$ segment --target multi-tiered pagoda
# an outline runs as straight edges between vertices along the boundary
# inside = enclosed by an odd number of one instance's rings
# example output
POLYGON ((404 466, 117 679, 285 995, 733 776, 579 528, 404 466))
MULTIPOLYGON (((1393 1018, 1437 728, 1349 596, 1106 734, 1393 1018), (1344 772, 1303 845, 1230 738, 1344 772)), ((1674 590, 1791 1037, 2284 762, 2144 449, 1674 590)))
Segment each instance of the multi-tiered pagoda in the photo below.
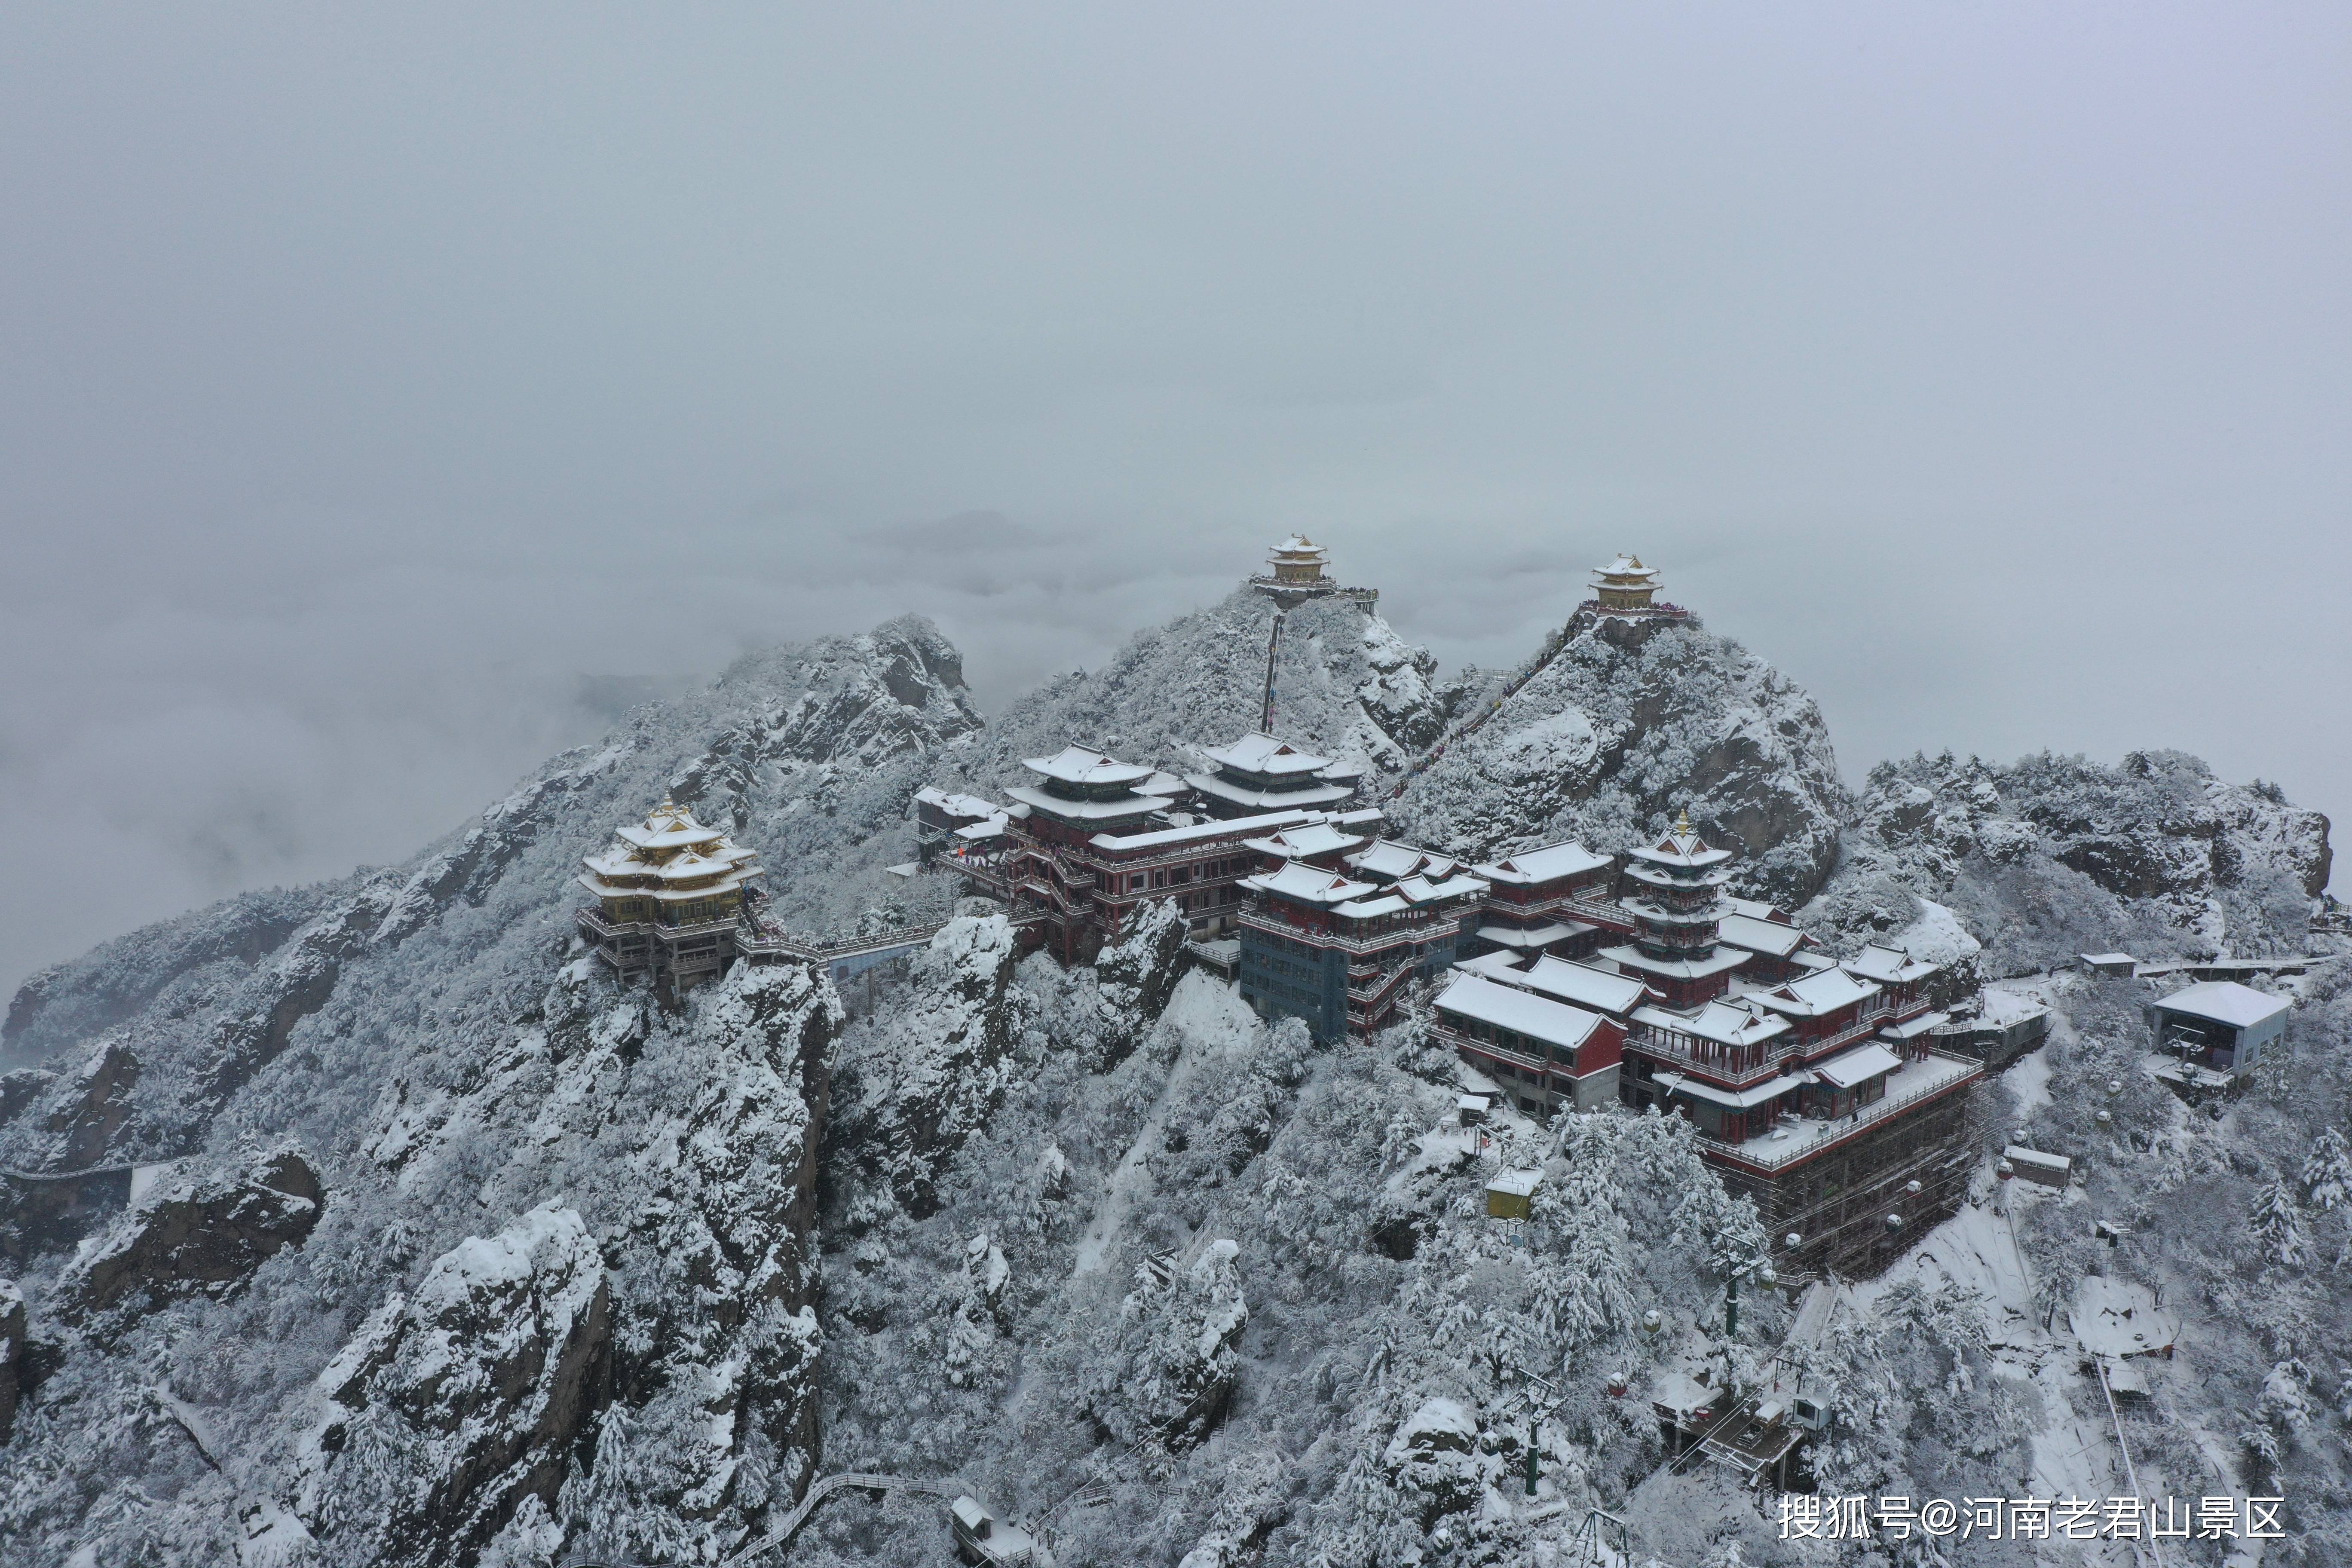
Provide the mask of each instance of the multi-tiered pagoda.
POLYGON ((1644 565, 1636 556, 1622 553, 1595 570, 1589 582, 1595 595, 1582 608, 1598 616, 1633 618, 1663 617, 1672 619, 1687 618, 1688 611, 1655 598, 1662 585, 1657 570, 1644 565))
POLYGON ((1633 847, 1622 874, 1639 888, 1620 902, 1633 922, 1633 942, 1604 950, 1601 956, 1642 977, 1675 1007, 1693 1007, 1725 992, 1731 973, 1748 960, 1747 952, 1719 944, 1719 922, 1728 910, 1722 889, 1730 879, 1730 851, 1706 845, 1691 827, 1685 812, 1666 836, 1654 845, 1633 847))
POLYGON ((625 977, 647 976, 660 989, 675 992, 723 973, 739 953, 748 884, 763 875, 753 852, 737 846, 719 830, 702 825, 686 809, 666 799, 640 823, 623 826, 609 849, 583 858, 578 880, 598 901, 576 911, 577 927, 601 957, 625 977))
POLYGON ((1293 534, 1273 546, 1265 573, 1252 578, 1249 584, 1286 610, 1313 598, 1330 596, 1349 598, 1369 612, 1375 608, 1379 595, 1376 589, 1344 586, 1327 574, 1328 551, 1300 534, 1293 534))

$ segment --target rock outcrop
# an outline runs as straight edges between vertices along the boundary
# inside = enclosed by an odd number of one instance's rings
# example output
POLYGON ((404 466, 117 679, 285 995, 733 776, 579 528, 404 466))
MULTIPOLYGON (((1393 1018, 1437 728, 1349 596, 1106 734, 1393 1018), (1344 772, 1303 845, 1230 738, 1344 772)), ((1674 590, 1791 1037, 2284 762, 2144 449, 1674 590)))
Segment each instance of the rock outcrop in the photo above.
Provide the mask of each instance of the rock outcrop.
MULTIPOLYGON (((1276 607, 1265 596, 1244 588, 1219 603, 1136 636, 1099 671, 1065 675, 1013 704, 957 759, 970 782, 984 790, 1021 779, 1020 758, 1055 752, 1071 742, 1101 746, 1135 762, 1196 769, 1205 765, 1197 748, 1225 743, 1260 724, 1276 607)), ((1402 640, 1383 619, 1342 598, 1309 601, 1287 614, 1275 670, 1276 730, 1286 736, 1381 773, 1393 773, 1436 736, 1463 694, 1460 686, 1438 683, 1433 657, 1402 640)))
POLYGON ((1665 829, 1683 809, 1710 840, 1738 849, 1738 885, 1752 895, 1791 907, 1812 896, 1832 870, 1848 804, 1822 717, 1811 698, 1758 657, 1692 623, 1630 623, 1587 619, 1544 666, 1481 725, 1411 781, 1391 811, 1391 829, 1403 837, 1458 855, 1484 857, 1568 838, 1610 853, 1665 829))
POLYGON ((325 1414, 308 1441, 299 1513, 333 1561, 439 1563, 467 1561, 513 1516, 525 1496, 553 1501, 592 1413, 604 1398, 612 1343, 611 1295, 602 1258, 580 1214, 551 1205, 532 1210, 493 1236, 467 1239, 435 1261, 414 1293, 387 1300, 316 1381, 325 1414))
POLYGON ((27 1311, 22 1292, 13 1280, 0 1278, 0 1445, 5 1445, 13 1433, 16 1413, 24 1391, 26 1355, 27 1311))
POLYGON ((913 1000, 856 1068, 862 1084, 856 1124, 868 1161, 878 1162, 900 1206, 919 1217, 937 1208, 936 1176, 940 1163, 983 1124, 1013 1079, 1012 1048, 1019 1035, 1025 997, 1012 986, 1019 954, 1013 930, 1004 916, 963 916, 950 922, 913 963, 913 1000))
POLYGON ((2194 956, 2305 941, 2313 898, 2326 886, 2332 858, 2326 816, 2290 805, 2274 785, 2229 785, 2200 761, 2172 751, 2132 753, 2117 767, 2044 753, 2007 764, 1921 755, 1873 769, 1837 875, 1806 919, 1827 935, 1850 941, 1902 931, 1922 916, 1922 899, 1943 906, 1983 943, 1993 973, 2014 973, 2066 962, 2087 946, 2132 952, 2144 957, 2194 956))
POLYGON ((66 1310, 86 1318, 122 1306, 149 1310, 194 1291, 216 1292, 234 1287, 280 1248, 300 1245, 316 1226, 324 1196, 314 1172, 300 1152, 285 1149, 241 1171, 218 1171, 168 1179, 148 1194, 99 1241, 69 1264, 58 1285, 66 1310))

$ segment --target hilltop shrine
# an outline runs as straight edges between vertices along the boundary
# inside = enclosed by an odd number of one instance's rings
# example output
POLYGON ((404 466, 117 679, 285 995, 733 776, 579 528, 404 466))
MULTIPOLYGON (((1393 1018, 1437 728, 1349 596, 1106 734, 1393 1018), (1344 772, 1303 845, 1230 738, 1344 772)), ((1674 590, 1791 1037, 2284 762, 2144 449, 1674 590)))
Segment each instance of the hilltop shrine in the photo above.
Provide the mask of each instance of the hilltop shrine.
POLYGON ((1690 612, 1679 606, 1658 600, 1655 596, 1662 585, 1657 569, 1647 567, 1636 556, 1622 553, 1594 570, 1589 582, 1595 596, 1580 607, 1580 614, 1629 619, 1662 618, 1687 619, 1690 612))
POLYGON ((576 925, 593 951, 623 978, 647 977, 664 991, 679 991, 724 973, 740 951, 744 901, 751 882, 763 875, 753 852, 737 846, 724 833, 698 823, 689 811, 666 799, 639 823, 622 826, 607 850, 584 857, 576 881, 596 898, 597 904, 576 910, 576 925))
POLYGON ((1377 609, 1378 589, 1345 586, 1327 574, 1328 551, 1300 534, 1292 534, 1271 549, 1265 571, 1249 579, 1249 584, 1286 610, 1316 597, 1343 597, 1353 601, 1369 613, 1377 609))

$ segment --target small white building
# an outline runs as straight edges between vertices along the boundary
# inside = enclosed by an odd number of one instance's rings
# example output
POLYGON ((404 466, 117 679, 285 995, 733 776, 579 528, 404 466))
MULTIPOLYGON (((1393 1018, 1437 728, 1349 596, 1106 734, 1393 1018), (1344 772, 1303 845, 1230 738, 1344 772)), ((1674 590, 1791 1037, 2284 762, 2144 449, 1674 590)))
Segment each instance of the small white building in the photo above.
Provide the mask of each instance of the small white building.
POLYGON ((2265 1051, 2283 1037, 2291 1003, 2232 981, 2198 983, 2148 1004, 2146 1011, 2158 1055, 2183 1074, 2200 1073, 2227 1081, 2240 1079, 2259 1064, 2265 1051))

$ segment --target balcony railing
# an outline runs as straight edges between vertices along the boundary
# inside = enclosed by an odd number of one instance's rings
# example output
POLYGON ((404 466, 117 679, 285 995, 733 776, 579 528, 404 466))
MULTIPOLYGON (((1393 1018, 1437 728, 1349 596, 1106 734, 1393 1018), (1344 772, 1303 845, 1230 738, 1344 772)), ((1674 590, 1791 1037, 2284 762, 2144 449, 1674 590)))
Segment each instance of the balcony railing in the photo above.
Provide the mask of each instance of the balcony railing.
POLYGON ((1433 919, 1421 923, 1396 928, 1370 938, 1351 937, 1331 931, 1300 927, 1252 910, 1245 910, 1239 918, 1240 925, 1320 948, 1330 948, 1352 953, 1368 953, 1386 951, 1397 946, 1435 940, 1455 927, 1453 921, 1433 919))
POLYGON ((1776 1076, 1796 1053, 1781 1047, 1779 1041, 1748 1048, 1748 1065, 1735 1069, 1720 1053, 1727 1047, 1712 1047, 1703 1050, 1685 1037, 1643 1029, 1628 1036, 1626 1048, 1647 1056, 1672 1059, 1738 1088, 1776 1076))
POLYGON ((1833 1035, 1808 1041, 1780 1037, 1750 1050, 1758 1053, 1748 1065, 1734 1069, 1725 1053, 1730 1049, 1678 1034, 1653 1028, 1637 1029, 1627 1038, 1627 1047, 1645 1055, 1671 1058, 1737 1088, 1763 1080, 1807 1059, 1823 1056, 1844 1046, 1871 1037, 1890 1020, 1890 1009, 1880 1008, 1865 1014, 1853 1024, 1833 1035))
POLYGON ((596 909, 583 907, 577 910, 577 922, 606 941, 624 934, 645 934, 670 943, 688 938, 739 928, 742 923, 740 916, 730 915, 697 921, 671 924, 651 921, 607 921, 596 909))
POLYGON ((1572 1063, 1537 1056, 1524 1050, 1477 1038, 1451 1026, 1440 1024, 1433 1033, 1450 1047, 1457 1050, 1466 1048, 1477 1054, 1509 1062, 1529 1071, 1546 1073, 1557 1070, 1573 1074, 1572 1063))
POLYGON ((1915 1084, 1891 1090, 1880 1100, 1843 1118, 1806 1122, 1807 1135, 1790 1140, 1783 1148, 1766 1149, 1768 1139, 1732 1142, 1700 1132, 1699 1141, 1708 1152, 1769 1174, 1854 1135, 1917 1103, 1982 1076, 1982 1065, 1969 1058, 1932 1050, 1925 1060, 1907 1064, 1906 1071, 1916 1071, 1937 1062, 1948 1064, 1948 1070, 1924 1074, 1915 1084))

